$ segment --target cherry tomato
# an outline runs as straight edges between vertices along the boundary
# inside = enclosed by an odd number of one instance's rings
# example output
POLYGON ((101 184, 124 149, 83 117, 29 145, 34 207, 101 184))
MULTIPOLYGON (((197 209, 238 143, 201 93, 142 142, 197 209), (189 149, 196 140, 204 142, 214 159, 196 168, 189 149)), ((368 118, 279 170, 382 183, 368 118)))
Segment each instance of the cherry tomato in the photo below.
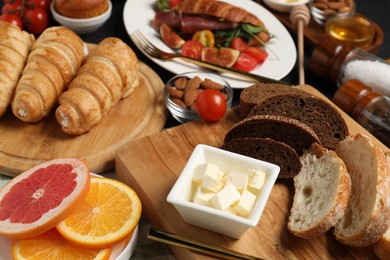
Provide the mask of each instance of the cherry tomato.
POLYGON ((202 31, 197 31, 197 32, 193 34, 192 39, 200 42, 205 46, 210 47, 214 47, 215 43, 215 38, 213 33, 209 30, 200 30, 202 31))
POLYGON ((41 8, 47 12, 47 15, 50 11, 50 5, 52 0, 26 0, 25 2, 28 9, 30 9, 41 8))
POLYGON ((202 50, 204 46, 201 42, 193 40, 188 40, 182 45, 181 49, 182 55, 196 59, 201 59, 202 50))
POLYGON ((169 7, 171 10, 174 6, 178 4, 180 0, 170 0, 169 3, 169 7))
POLYGON ((239 70, 248 72, 254 69, 258 64, 257 60, 253 57, 250 55, 246 53, 240 53, 240 54, 236 62, 234 63, 233 68, 239 70))
POLYGON ((36 35, 38 35, 44 31, 48 26, 48 17, 46 12, 41 8, 34 8, 36 9, 31 9, 26 11, 23 21, 25 26, 28 31, 36 35))
POLYGON ((14 1, 10 1, 2 7, 2 11, 1 9, 2 14, 10 14, 18 16, 20 15, 21 4, 21 0, 16 0, 14 1))
POLYGON ((259 47, 251 46, 249 46, 242 51, 242 52, 248 54, 256 59, 258 63, 263 63, 268 56, 268 53, 263 49, 259 47))
POLYGON ((241 37, 236 37, 232 40, 231 44, 231 48, 235 49, 236 50, 242 51, 243 50, 247 47, 247 44, 245 40, 241 37))
POLYGON ((227 109, 226 100, 224 96, 220 91, 213 89, 206 89, 199 94, 196 100, 196 108, 200 116, 206 120, 211 121, 216 121, 223 117, 227 109))
POLYGON ((8 22, 17 26, 21 29, 23 29, 23 25, 21 19, 20 20, 19 16, 12 14, 3 14, 0 16, 0 20, 8 22))

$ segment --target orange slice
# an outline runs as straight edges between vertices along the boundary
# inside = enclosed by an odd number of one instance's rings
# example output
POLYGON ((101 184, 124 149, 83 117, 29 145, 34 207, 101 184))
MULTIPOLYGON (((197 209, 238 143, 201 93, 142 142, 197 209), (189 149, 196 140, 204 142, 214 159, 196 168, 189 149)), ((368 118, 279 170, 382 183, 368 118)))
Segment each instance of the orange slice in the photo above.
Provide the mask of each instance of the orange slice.
POLYGON ((59 259, 78 260, 89 259, 87 260, 109 259, 111 252, 111 248, 101 249, 89 249, 78 247, 67 242, 58 232, 54 227, 53 229, 33 238, 22 240, 13 240, 12 247, 12 255, 15 260, 36 259, 59 259))
POLYGON ((48 161, 32 168, 22 173, 10 181, 4 188, 0 190, 0 235, 15 239, 23 239, 32 237, 43 233, 54 227, 68 216, 71 211, 82 201, 86 198, 90 185, 90 174, 87 165, 81 160, 74 158, 61 158, 48 161))
POLYGON ((127 237, 137 225, 141 216, 142 206, 139 198, 135 191, 125 184, 116 180, 105 178, 91 178, 91 186, 87 197, 83 202, 79 204, 76 210, 56 227, 62 236, 72 243, 86 247, 99 248, 103 248, 111 246, 127 237))

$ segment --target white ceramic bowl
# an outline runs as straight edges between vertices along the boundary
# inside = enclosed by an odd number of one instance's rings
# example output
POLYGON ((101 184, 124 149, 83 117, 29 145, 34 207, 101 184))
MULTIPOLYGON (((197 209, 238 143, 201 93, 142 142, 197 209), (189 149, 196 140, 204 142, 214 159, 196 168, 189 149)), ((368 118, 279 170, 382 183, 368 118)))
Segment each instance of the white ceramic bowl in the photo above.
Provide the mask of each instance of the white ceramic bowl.
POLYGON ((307 4, 310 0, 263 0, 264 4, 273 10, 286 13, 290 12, 292 8, 296 6, 301 5, 307 4))
POLYGON ((81 19, 69 18, 62 15, 57 12, 55 6, 55 1, 53 0, 50 7, 54 20, 60 24, 70 29, 79 34, 87 34, 95 32, 98 29, 108 20, 111 15, 112 9, 112 5, 111 1, 108 1, 109 6, 106 12, 96 17, 90 18, 81 19))
POLYGON ((167 201, 175 206, 176 209, 187 223, 219 233, 238 239, 251 227, 255 227, 259 221, 267 201, 280 170, 279 166, 263 161, 234 153, 210 146, 199 144, 195 148, 186 165, 167 197, 167 201), (265 182, 261 191, 257 197, 255 204, 251 212, 247 217, 243 217, 229 213, 210 207, 197 204, 190 201, 193 193, 194 185, 192 180, 195 169, 198 165, 205 163, 211 163, 219 167, 222 172, 245 172, 249 169, 263 170, 266 174, 265 182))
POLYGON ((172 101, 168 94, 167 87, 174 85, 174 81, 178 78, 182 77, 186 77, 189 79, 193 78, 198 75, 202 80, 209 79, 221 84, 224 85, 224 89, 225 90, 221 91, 227 95, 226 105, 228 110, 232 105, 233 97, 233 90, 227 81, 220 76, 216 74, 210 72, 198 71, 192 71, 176 75, 166 82, 164 89, 164 98, 165 104, 168 109, 172 115, 178 122, 183 123, 189 122, 191 121, 200 119, 199 115, 195 110, 185 109, 172 101))

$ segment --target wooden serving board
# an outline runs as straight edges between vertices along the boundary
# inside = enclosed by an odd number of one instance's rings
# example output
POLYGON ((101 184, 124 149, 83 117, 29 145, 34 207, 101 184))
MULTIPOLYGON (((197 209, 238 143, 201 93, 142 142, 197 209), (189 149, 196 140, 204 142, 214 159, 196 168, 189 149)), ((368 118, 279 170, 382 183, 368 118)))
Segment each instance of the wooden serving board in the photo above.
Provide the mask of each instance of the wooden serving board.
POLYGON ((24 123, 18 119, 9 110, 0 120, 0 172, 6 175, 13 176, 37 164, 47 160, 62 157, 75 157, 83 159, 87 162, 92 172, 99 173, 114 167, 115 152, 117 148, 135 139, 159 132, 163 129, 167 118, 167 114, 163 96, 163 90, 164 84, 156 73, 144 63, 140 62, 140 83, 131 96, 121 100, 98 125, 89 132, 78 136, 71 136, 63 133, 59 124, 56 120, 54 112, 47 118, 35 124, 24 123))
MULTIPOLYGON (((293 196, 290 184, 279 180, 275 184, 257 227, 251 228, 238 240, 210 231, 187 224, 181 217, 174 207, 166 201, 167 196, 184 167, 194 148, 198 144, 205 144, 217 147, 222 145, 224 136, 234 123, 239 120, 237 107, 230 110, 222 120, 216 123, 208 123, 204 121, 195 121, 165 130, 157 134, 136 140, 119 148, 116 154, 116 171, 119 179, 134 188, 142 201, 144 214, 155 228, 170 232, 190 238, 266 259, 329 259, 341 257, 347 259, 371 259, 375 258, 371 249, 363 248, 350 248, 341 244, 335 240, 331 231, 313 240, 302 239, 291 234, 286 227, 293 196)), ((351 134, 363 133, 373 138, 385 151, 389 149, 343 112, 337 108, 343 115, 349 127, 351 134)), ((180 259, 202 259, 206 257, 190 250, 172 246, 171 250, 180 259)), ((298 86, 302 89, 321 97, 326 98, 311 86, 298 86)))

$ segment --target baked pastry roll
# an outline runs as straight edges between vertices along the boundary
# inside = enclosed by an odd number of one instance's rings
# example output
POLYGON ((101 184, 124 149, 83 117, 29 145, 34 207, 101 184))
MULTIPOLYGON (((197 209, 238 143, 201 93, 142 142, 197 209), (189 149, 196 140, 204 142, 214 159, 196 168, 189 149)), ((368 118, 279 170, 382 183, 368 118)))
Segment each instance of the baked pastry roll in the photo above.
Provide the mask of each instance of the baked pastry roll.
POLYGON ((132 49, 120 39, 113 37, 109 37, 100 42, 95 49, 91 52, 83 66, 79 70, 76 77, 72 80, 68 87, 68 90, 61 95, 59 101, 60 104, 55 113, 56 117, 64 132, 73 135, 78 135, 89 131, 95 126, 107 115, 111 108, 117 104, 121 98, 125 98, 131 94, 139 83, 138 72, 138 61, 136 56, 132 49))
POLYGON ((16 89, 12 104, 12 110, 15 116, 21 120, 27 122, 36 122, 46 117, 57 103, 59 97, 70 81, 74 78, 86 55, 86 50, 84 42, 77 34, 63 26, 57 26, 55 27, 50 27, 43 32, 36 41, 31 50, 25 67, 16 89))
POLYGON ((4 21, 0 21, 0 97, 0 116, 2 116, 6 111, 11 102, 18 82, 21 75, 31 48, 35 41, 35 37, 33 35, 21 30, 16 26, 4 21))

